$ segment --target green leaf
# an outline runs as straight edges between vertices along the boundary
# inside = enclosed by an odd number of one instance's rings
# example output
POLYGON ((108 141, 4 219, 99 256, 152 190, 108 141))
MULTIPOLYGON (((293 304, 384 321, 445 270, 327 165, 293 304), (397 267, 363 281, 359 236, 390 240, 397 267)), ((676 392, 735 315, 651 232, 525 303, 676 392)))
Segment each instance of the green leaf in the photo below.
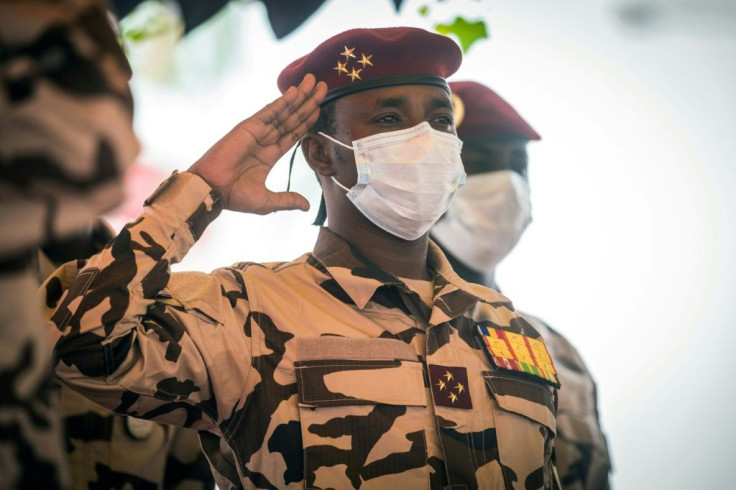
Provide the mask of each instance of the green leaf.
POLYGON ((434 27, 437 32, 444 35, 453 35, 458 38, 463 52, 466 53, 473 44, 479 40, 489 38, 485 22, 482 19, 474 22, 468 22, 464 17, 457 16, 451 24, 436 24, 434 27))
POLYGON ((430 10, 428 5, 424 5, 419 8, 418 12, 421 16, 426 17, 429 13, 430 10))

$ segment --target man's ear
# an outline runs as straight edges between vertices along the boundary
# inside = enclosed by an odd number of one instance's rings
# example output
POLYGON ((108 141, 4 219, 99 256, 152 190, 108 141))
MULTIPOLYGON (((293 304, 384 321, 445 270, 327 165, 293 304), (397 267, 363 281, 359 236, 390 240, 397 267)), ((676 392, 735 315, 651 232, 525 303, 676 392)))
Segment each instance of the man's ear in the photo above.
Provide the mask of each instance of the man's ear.
POLYGON ((314 172, 321 176, 331 176, 336 174, 333 165, 326 139, 315 133, 309 132, 303 137, 301 146, 303 154, 309 166, 314 172))

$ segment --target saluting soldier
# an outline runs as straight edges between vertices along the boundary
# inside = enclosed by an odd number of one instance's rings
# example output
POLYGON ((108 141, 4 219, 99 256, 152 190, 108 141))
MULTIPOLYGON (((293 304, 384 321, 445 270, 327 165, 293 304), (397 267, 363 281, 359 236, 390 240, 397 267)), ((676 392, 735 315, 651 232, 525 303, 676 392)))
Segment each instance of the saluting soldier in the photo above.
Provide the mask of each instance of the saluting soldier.
MULTIPOLYGON (((496 267, 516 245, 531 220, 531 206, 529 185, 527 144, 542 138, 510 104, 485 85, 471 81, 450 81, 455 109, 457 134, 463 142, 463 163, 468 176, 466 184, 457 192, 445 216, 432 227, 431 236, 443 251, 456 272, 467 281, 484 284, 499 291, 495 278, 496 267)), ((557 436, 555 440, 556 465, 564 489, 609 489, 610 458, 605 437, 601 429, 598 415, 596 386, 590 373, 578 352, 564 336, 536 317, 523 313, 545 340, 557 368, 561 385, 557 415, 557 436)))
POLYGON ((118 413, 198 429, 220 488, 555 488, 552 448, 554 438, 557 374, 541 336, 499 292, 461 280, 428 236, 429 229, 445 211, 465 177, 447 80, 461 64, 461 51, 451 39, 414 28, 353 29, 332 37, 286 67, 277 81, 284 95, 238 125, 186 171, 174 174, 148 199, 145 213, 127 226, 104 251, 85 262, 70 263, 56 271, 42 288, 51 337, 56 341, 56 373, 72 387, 118 413), (222 209, 261 214, 286 209, 308 209, 308 202, 297 193, 268 191, 264 183, 274 163, 301 138, 305 159, 321 180, 328 225, 321 229, 313 251, 290 262, 265 264, 243 263, 206 273, 171 273, 170 265, 180 261, 222 209))

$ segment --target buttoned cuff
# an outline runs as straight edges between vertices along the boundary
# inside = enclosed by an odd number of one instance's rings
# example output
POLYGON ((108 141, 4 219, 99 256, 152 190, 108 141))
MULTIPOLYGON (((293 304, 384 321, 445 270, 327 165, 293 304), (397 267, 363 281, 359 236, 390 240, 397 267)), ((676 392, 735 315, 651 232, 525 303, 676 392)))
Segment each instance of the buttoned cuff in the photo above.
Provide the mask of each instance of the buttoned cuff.
POLYGON ((194 173, 174 171, 171 176, 161 183, 158 187, 144 203, 146 207, 158 214, 171 215, 172 211, 179 218, 186 222, 195 241, 199 239, 206 228, 222 211, 222 201, 219 193, 215 190, 203 179, 194 173))

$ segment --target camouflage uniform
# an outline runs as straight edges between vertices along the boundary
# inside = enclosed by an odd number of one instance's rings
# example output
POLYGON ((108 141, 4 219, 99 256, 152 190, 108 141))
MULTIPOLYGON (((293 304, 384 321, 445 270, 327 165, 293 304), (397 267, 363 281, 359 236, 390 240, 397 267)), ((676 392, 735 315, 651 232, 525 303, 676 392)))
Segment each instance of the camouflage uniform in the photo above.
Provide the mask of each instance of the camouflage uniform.
MULTIPOLYGON (((137 489, 170 489, 189 490, 214 488, 214 480, 195 431, 118 415, 84 397, 66 386, 61 386, 57 395, 61 401, 60 407, 72 484, 72 488, 81 490, 92 488, 122 488, 126 483, 137 489)), ((91 250, 100 251, 114 236, 111 229, 101 220, 97 220, 91 232, 91 250)), ((38 255, 39 278, 47 278, 58 266, 41 250, 38 255)))
POLYGON ((565 490, 605 490, 609 488, 609 474, 612 469, 610 457, 605 436, 601 429, 598 415, 596 386, 591 375, 579 354, 566 338, 537 318, 523 312, 524 317, 540 332, 546 343, 554 360, 562 385, 559 394, 557 418, 558 431, 555 443, 556 464, 561 482, 565 490))
POLYGON ((126 83, 131 71, 108 23, 106 11, 100 3, 88 0, 60 1, 0 1, 0 205, 0 381, 0 488, 59 488, 69 483, 61 446, 58 398, 54 396, 48 370, 51 353, 35 299, 37 280, 33 264, 34 250, 51 239, 67 236, 85 228, 92 217, 115 206, 122 198, 121 177, 139 149, 132 130, 132 100, 126 83))
POLYGON ((222 208, 218 195, 196 175, 186 173, 174 175, 153 194, 143 215, 124 229, 106 250, 86 262, 73 262, 58 270, 41 288, 50 335, 56 342, 56 374, 77 390, 119 413, 198 429, 220 488, 509 488, 552 488, 551 452, 555 429, 556 390, 537 378, 493 367, 473 331, 478 324, 538 339, 537 331, 513 310, 511 303, 497 292, 461 281, 432 243, 427 262, 435 274, 434 303, 429 308, 399 280, 361 257, 347 242, 323 228, 313 252, 292 262, 265 265, 244 263, 209 273, 170 273, 170 265, 180 260, 222 208))

